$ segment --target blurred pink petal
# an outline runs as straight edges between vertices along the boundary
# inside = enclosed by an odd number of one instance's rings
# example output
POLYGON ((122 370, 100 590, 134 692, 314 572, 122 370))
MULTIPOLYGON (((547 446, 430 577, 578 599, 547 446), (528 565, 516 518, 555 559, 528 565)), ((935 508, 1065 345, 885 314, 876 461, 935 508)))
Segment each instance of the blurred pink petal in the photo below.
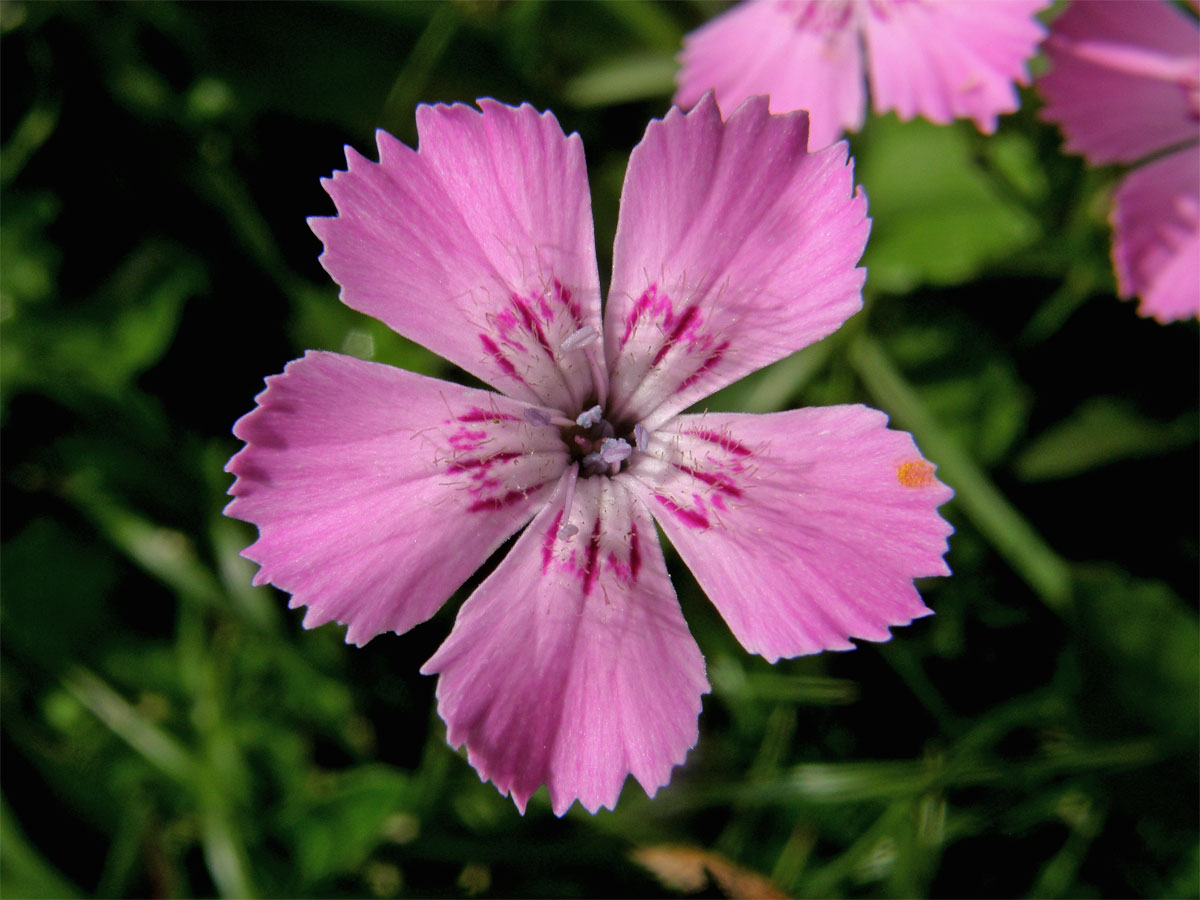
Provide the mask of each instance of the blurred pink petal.
POLYGON ((258 524, 260 538, 242 554, 262 566, 254 582, 271 583, 292 593, 291 607, 307 606, 306 628, 334 620, 349 624, 347 640, 361 645, 383 631, 403 632, 434 614, 457 587, 544 504, 568 461, 560 440, 521 422, 524 405, 499 395, 336 354, 311 352, 269 379, 255 410, 238 420, 233 432, 247 444, 226 466, 237 478, 225 514, 258 524))
POLYGON ((686 115, 675 108, 660 122, 652 122, 629 160, 615 244, 613 280, 605 314, 613 414, 653 426, 712 392, 831 333, 860 308, 865 270, 856 268, 869 232, 865 198, 855 186, 845 143, 807 154, 805 115, 770 116, 763 97, 746 102, 724 124, 710 96, 686 115))
POLYGON ((799 11, 794 5, 772 2, 748 2, 736 6, 687 36, 680 56, 679 89, 673 102, 687 110, 710 90, 715 90, 716 102, 729 115, 749 97, 769 94, 771 112, 779 113, 804 109, 810 113, 809 146, 824 148, 839 138, 843 131, 857 131, 863 124, 865 112, 865 82, 859 33, 850 25, 851 11, 828 7, 826 16, 821 5, 810 5, 799 11))
POLYGON ((577 799, 589 810, 614 805, 628 773, 652 795, 695 743, 701 695, 708 689, 701 656, 684 623, 665 568, 651 513, 661 521, 746 646, 772 657, 846 645, 848 635, 882 639, 888 627, 925 613, 911 578, 948 571, 940 558, 949 529, 933 509, 949 496, 906 435, 884 430, 883 415, 852 407, 756 417, 671 417, 708 393, 833 331, 861 305, 862 270, 856 267, 870 226, 842 144, 808 155, 806 114, 769 117, 764 98, 748 102, 723 123, 712 97, 652 124, 630 160, 617 233, 612 298, 602 334, 581 146, 531 107, 420 107, 418 154, 381 135, 379 165, 347 152, 351 167, 328 184, 340 215, 312 223, 327 245, 323 262, 343 287, 343 299, 442 353, 512 396, 471 389, 335 354, 311 353, 275 377, 234 431, 247 445, 227 466, 237 476, 227 514, 258 524, 260 538, 243 553, 262 566, 256 581, 276 584, 308 608, 307 627, 337 618, 355 643, 424 621, 509 535, 534 518, 507 556, 463 606, 454 630, 423 671, 439 673, 438 702, 452 745, 465 744, 471 764, 522 808, 542 783, 559 815, 577 799))
POLYGON ((752 95, 769 95, 772 112, 808 109, 811 117, 810 147, 821 148, 835 141, 844 130, 857 131, 863 123, 864 54, 874 110, 879 113, 895 110, 902 120, 921 115, 941 124, 956 118, 971 118, 983 132, 994 131, 998 114, 1015 111, 1020 103, 1013 83, 1028 83, 1026 64, 1045 32, 1033 16, 1048 5, 1047 0, 990 0, 983 2, 880 0, 750 0, 716 18, 684 39, 675 103, 686 108, 711 89, 727 115, 752 95))
POLYGON ((971 118, 983 133, 995 131, 997 115, 1017 111, 1020 101, 1013 83, 1028 84, 1027 62, 1046 32, 1033 16, 1047 5, 1043 0, 987 0, 983 2, 934 1, 925 3, 899 2, 860 5, 859 17, 866 43, 873 107, 878 114, 894 110, 904 121, 919 115, 943 125, 957 118, 971 118))
POLYGON ((1134 169, 1117 187, 1111 218, 1114 230, 1112 255, 1121 297, 1140 296, 1139 314, 1164 322, 1200 316, 1200 153, 1200 28, 1195 19, 1163 0, 1114 0, 1102 3, 1073 3, 1052 25, 1052 34, 1046 44, 1051 70, 1037 82, 1047 101, 1041 116, 1061 126, 1067 151, 1083 154, 1091 163, 1136 162, 1154 154, 1168 154, 1134 169))
POLYGON ((655 518, 745 648, 772 661, 828 649, 852 649, 851 638, 887 641, 890 628, 929 614, 913 584, 914 577, 950 574, 943 558, 951 528, 936 511, 954 493, 938 480, 908 434, 887 429, 885 414, 860 406, 836 406, 763 415, 713 414, 680 416, 658 432, 652 453, 629 469, 653 498, 655 518))
POLYGON ((1109 0, 1105 2, 1073 2, 1053 24, 1045 48, 1051 69, 1037 81, 1045 102, 1041 117, 1062 127, 1066 150, 1086 156, 1091 163, 1129 162, 1200 135, 1200 32, 1194 19, 1163 0, 1109 0))
POLYGON ((667 574, 652 520, 617 479, 579 478, 568 515, 563 513, 569 473, 555 496, 523 534, 508 556, 462 607, 449 638, 421 671, 439 675, 438 704, 452 746, 467 745, 469 762, 523 811, 530 796, 543 782, 548 787, 554 812, 561 816, 576 798, 590 811, 614 807, 627 774, 632 773, 651 797, 697 741, 701 696, 709 690, 703 657, 687 628, 667 574))
POLYGON ((348 168, 323 182, 339 211, 336 217, 309 219, 325 246, 321 264, 342 287, 341 300, 351 307, 371 315, 511 396, 562 408, 576 401, 592 379, 585 365, 573 367, 555 352, 560 341, 584 325, 600 326, 600 303, 590 202, 582 144, 578 136, 565 137, 553 115, 482 100, 483 113, 463 105, 418 108, 419 153, 382 131, 377 133, 380 163, 373 163, 347 147, 348 168))
POLYGON ((1192 147, 1137 168, 1124 179, 1115 194, 1112 221, 1114 229, 1113 259, 1121 297, 1140 296, 1139 312, 1163 323, 1200 316, 1200 149, 1192 147))

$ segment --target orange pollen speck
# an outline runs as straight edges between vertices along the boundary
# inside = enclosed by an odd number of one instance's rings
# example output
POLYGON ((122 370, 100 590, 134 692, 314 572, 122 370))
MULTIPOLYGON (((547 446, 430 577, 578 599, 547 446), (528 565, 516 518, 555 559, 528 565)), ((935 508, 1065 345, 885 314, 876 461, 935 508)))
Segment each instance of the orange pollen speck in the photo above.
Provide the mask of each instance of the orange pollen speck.
POLYGON ((919 459, 904 462, 897 468, 897 477, 899 482, 906 487, 915 488, 924 487, 933 483, 935 467, 927 461, 919 459))

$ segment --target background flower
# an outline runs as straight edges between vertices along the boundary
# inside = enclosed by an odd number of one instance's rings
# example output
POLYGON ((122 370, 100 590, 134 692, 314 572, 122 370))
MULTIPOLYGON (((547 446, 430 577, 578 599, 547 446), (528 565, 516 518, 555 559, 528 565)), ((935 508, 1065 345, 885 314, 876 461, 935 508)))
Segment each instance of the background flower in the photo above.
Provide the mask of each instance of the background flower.
POLYGON ((1054 21, 1046 49, 1051 68, 1037 83, 1046 100, 1043 117, 1062 126, 1066 150, 1084 155, 1092 164, 1140 163, 1117 187, 1112 204, 1113 261, 1121 297, 1140 296, 1139 313, 1166 322, 1200 315, 1200 32, 1196 18, 1164 0, 1115 0, 1103 3, 1074 3, 1054 21))
POLYGON ((769 94, 773 112, 806 109, 811 113, 813 147, 821 147, 862 126, 866 110, 865 79, 869 76, 873 109, 880 114, 894 110, 902 120, 920 116, 944 125, 956 118, 971 118, 983 132, 993 132, 998 114, 1014 112, 1020 104, 1012 82, 1027 83, 1027 64, 1045 32, 1032 16, 1047 5, 1043 0, 989 0, 985 2, 913 2, 894 0, 748 0, 685 37, 675 103, 688 108, 707 90, 715 89, 718 102, 728 114, 750 95, 769 94))

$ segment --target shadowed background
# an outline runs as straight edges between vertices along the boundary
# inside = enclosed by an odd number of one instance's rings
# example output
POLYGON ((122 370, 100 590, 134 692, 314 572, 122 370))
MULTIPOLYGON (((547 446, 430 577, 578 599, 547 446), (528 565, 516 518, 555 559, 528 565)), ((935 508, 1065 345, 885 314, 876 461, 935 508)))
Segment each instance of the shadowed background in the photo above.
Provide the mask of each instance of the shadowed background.
POLYGON ((2 2, 0 413, 3 417, 2 812, 0 819, 0 896, 919 896, 1197 896, 1197 323, 1158 326, 1114 298, 1105 214, 1118 169, 1091 170, 1061 153, 1057 130, 1036 122, 1034 94, 987 139, 966 122, 943 128, 876 117, 851 142, 873 219, 866 310, 829 339, 709 398, 708 408, 757 411, 859 401, 887 410, 959 493, 949 505, 952 577, 922 585, 935 616, 898 630, 890 643, 770 665, 743 652, 671 552, 669 566, 711 679, 697 748, 653 802, 629 782, 616 811, 553 818, 543 790, 523 818, 447 746, 432 704, 435 680, 418 675, 478 576, 429 624, 353 649, 334 624, 308 633, 274 588, 250 588, 254 566, 238 557, 254 529, 222 517, 234 420, 250 409, 265 377, 308 348, 333 350, 457 378, 442 361, 339 304, 304 217, 333 212, 317 180, 344 165, 343 143, 373 157, 376 126, 413 143, 415 103, 489 97, 551 109, 587 148, 602 279, 607 277, 624 163, 648 120, 667 111, 680 38, 722 8, 702 3, 59 4, 2 2))

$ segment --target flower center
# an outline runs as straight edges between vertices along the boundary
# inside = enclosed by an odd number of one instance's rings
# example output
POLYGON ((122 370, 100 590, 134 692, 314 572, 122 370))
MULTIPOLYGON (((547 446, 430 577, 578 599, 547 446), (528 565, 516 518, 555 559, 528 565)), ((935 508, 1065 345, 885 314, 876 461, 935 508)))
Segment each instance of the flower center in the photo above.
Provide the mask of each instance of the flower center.
POLYGON ((601 406, 596 405, 580 414, 572 425, 561 427, 562 436, 574 462, 578 463, 581 477, 617 474, 626 467, 635 449, 645 449, 645 430, 639 425, 632 428, 616 426, 606 418, 601 406))
POLYGON ((648 434, 643 425, 608 419, 605 410, 607 399, 607 383, 598 354, 601 334, 595 327, 585 326, 567 337, 559 346, 563 353, 583 352, 592 372, 596 404, 580 413, 573 421, 561 414, 534 407, 528 408, 524 413, 526 421, 537 426, 556 426, 580 477, 609 476, 618 474, 625 469, 635 450, 642 451, 647 448, 648 434))

